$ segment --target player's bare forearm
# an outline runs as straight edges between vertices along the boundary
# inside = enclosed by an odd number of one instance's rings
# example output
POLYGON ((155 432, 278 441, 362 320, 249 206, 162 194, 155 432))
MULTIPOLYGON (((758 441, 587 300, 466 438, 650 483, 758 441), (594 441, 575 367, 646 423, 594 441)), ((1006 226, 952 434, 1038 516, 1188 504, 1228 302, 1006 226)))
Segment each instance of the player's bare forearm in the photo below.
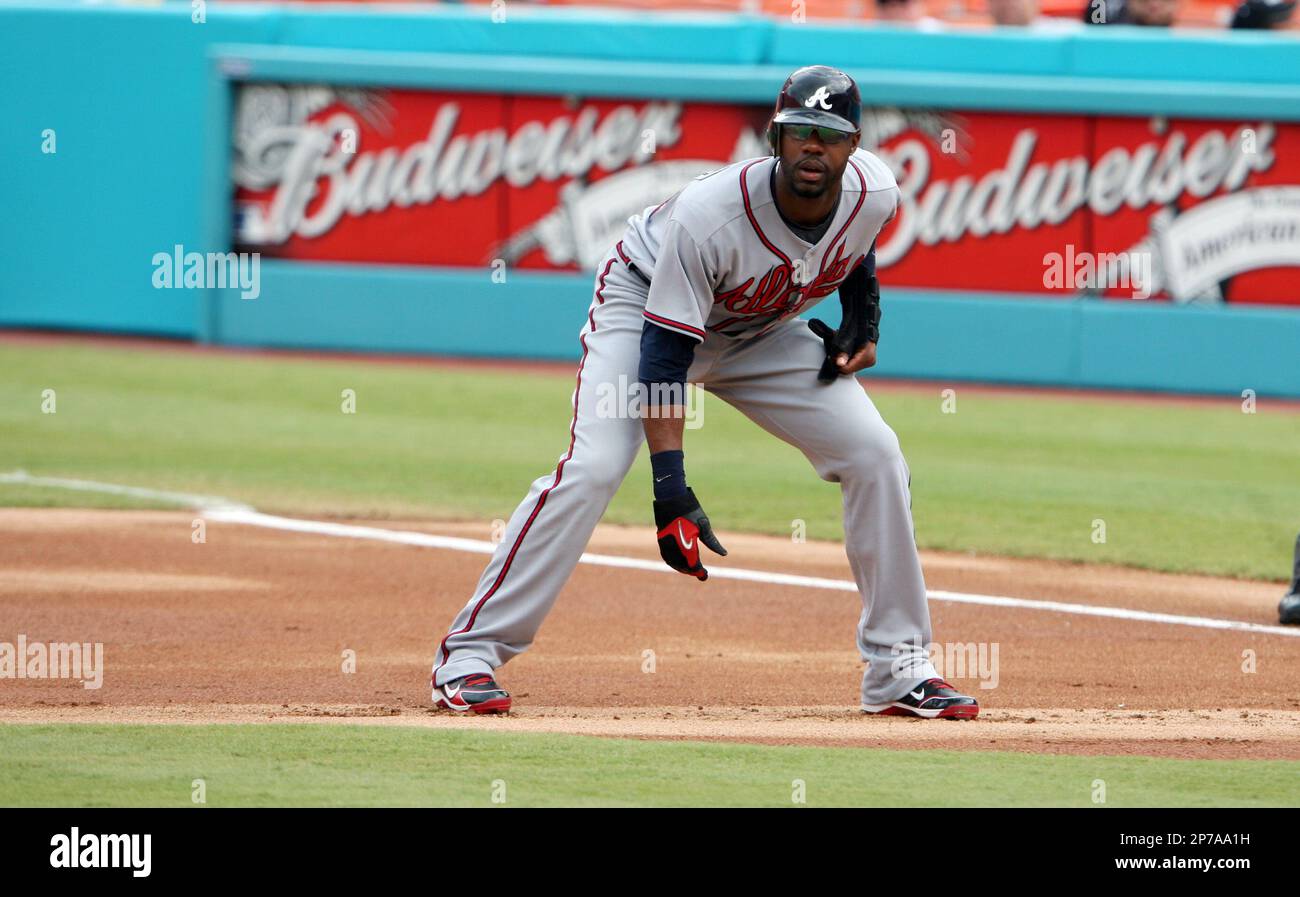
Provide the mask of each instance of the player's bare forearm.
POLYGON ((685 405, 663 405, 654 409, 642 419, 650 454, 654 454, 659 452, 682 450, 685 419, 685 405))

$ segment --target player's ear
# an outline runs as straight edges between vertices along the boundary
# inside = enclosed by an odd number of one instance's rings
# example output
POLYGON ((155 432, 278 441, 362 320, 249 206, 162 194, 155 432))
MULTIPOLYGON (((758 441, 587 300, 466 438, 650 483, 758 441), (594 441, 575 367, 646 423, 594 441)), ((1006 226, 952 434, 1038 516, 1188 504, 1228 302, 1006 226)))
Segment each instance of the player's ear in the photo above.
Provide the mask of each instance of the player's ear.
POLYGON ((855 151, 859 148, 861 136, 861 132, 859 131, 852 135, 850 143, 850 151, 851 153, 855 151))

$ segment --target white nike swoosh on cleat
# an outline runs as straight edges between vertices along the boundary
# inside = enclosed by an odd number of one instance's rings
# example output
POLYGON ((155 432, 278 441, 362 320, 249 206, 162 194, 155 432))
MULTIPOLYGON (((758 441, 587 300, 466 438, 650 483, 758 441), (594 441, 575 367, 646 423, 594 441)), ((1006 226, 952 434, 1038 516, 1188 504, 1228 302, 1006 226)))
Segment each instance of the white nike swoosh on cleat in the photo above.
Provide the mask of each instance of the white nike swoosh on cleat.
POLYGON ((913 698, 919 702, 923 699, 924 695, 924 690, 919 690, 915 692, 909 692, 909 696, 913 698))

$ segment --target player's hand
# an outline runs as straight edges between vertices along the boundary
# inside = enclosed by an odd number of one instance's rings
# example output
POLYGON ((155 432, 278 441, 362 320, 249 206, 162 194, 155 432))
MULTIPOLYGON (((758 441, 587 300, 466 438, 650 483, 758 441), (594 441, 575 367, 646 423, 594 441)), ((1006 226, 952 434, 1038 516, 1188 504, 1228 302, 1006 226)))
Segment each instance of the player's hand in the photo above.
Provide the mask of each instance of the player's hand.
POLYGON ((818 375, 819 382, 831 383, 840 375, 851 375, 872 366, 876 363, 877 342, 873 341, 861 341, 860 335, 852 332, 856 327, 843 327, 836 331, 820 319, 810 319, 808 324, 813 333, 823 341, 827 355, 818 375))
POLYGON ((841 353, 834 359, 840 374, 852 374, 876 365, 877 342, 869 342, 857 352, 851 356, 841 353))
POLYGON ((703 582, 709 575, 701 563, 699 545, 701 541, 719 556, 726 556, 727 552, 713 533, 711 526, 692 490, 688 487, 685 495, 668 500, 655 500, 654 507, 658 543, 663 561, 679 572, 693 576, 703 582))

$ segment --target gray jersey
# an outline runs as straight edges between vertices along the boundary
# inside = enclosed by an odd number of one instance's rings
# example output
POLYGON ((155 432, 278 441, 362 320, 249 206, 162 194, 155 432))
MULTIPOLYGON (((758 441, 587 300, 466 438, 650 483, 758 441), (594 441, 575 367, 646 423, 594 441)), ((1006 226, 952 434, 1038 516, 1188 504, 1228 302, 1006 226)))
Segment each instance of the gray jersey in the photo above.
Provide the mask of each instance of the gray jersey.
POLYGON ((620 252, 652 280, 643 316, 656 324, 703 341, 710 332, 744 339, 764 332, 780 320, 799 314, 831 294, 865 256, 880 230, 896 213, 900 192, 888 166, 872 153, 859 148, 850 158, 841 181, 841 196, 831 224, 817 245, 809 244, 795 235, 782 220, 772 192, 771 177, 778 160, 771 156, 740 162, 699 177, 662 204, 630 218, 620 252))

